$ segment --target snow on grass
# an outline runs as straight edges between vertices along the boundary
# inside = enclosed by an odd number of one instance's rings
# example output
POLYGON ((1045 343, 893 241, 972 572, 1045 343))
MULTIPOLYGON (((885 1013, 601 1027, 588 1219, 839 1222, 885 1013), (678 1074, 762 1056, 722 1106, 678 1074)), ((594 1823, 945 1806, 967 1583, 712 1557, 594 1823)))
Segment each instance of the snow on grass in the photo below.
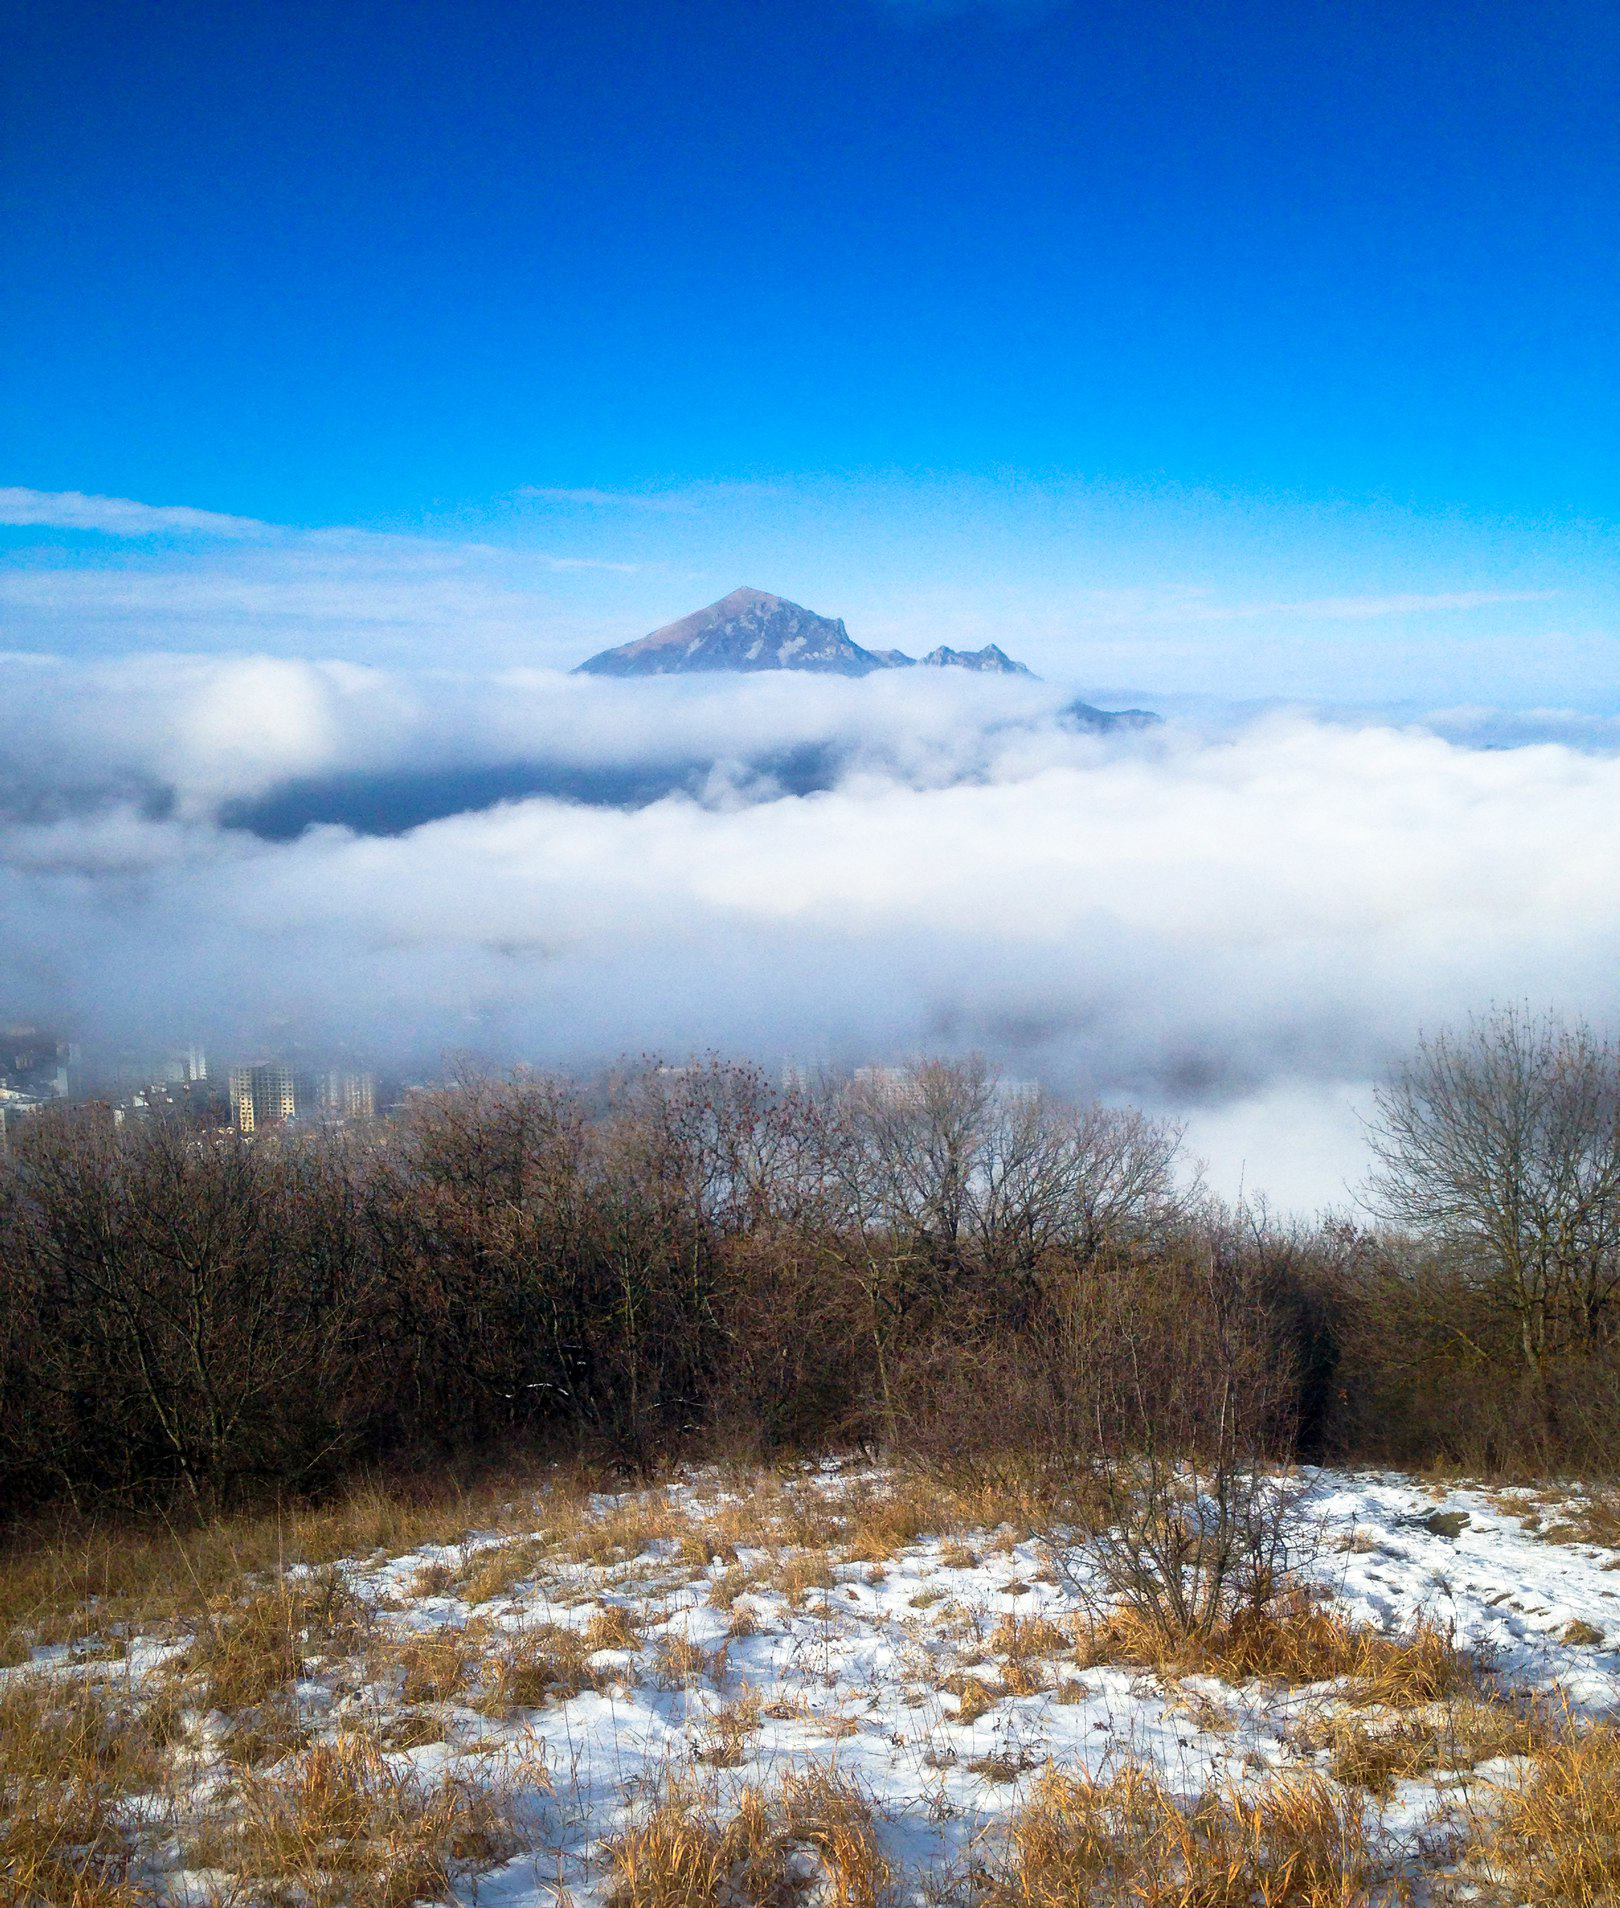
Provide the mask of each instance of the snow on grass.
MULTIPOLYGON (((1601 1501, 1574 1489, 1534 1493, 1427 1487, 1399 1475, 1307 1473, 1294 1512, 1303 1623, 1331 1617, 1371 1664, 1363 1631, 1429 1650, 1417 1681, 1246 1679, 1112 1660, 1090 1604, 1085 1549, 1021 1508, 1009 1520, 913 1478, 827 1464, 790 1478, 697 1472, 658 1490, 536 1500, 533 1519, 398 1553, 292 1570, 167 1631, 55 1644, 0 1676, 5 1701, 71 1688, 107 1732, 135 1729, 141 1749, 98 1817, 98 1873, 172 1898, 382 1902, 459 1892, 489 1903, 710 1901, 721 1867, 840 1900, 1005 1897, 1022 1850, 1083 1820, 1115 1878, 1153 1855, 1120 1839, 1150 1818, 1162 1846, 1259 1861, 1242 1797, 1329 1849, 1352 1837, 1366 1869, 1345 1899, 1364 1899, 1452 1862, 1529 1753, 1620 1708, 1620 1531, 1601 1501)), ((12 1830, 37 1777, 0 1746, 0 1776, 12 1830)))

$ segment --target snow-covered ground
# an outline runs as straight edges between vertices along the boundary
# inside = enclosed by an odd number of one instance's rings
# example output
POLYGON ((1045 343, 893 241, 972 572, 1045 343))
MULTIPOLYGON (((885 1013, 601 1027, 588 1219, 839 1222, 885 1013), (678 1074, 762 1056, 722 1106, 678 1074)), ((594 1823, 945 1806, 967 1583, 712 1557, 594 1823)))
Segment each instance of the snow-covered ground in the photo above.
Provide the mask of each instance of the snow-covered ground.
MULTIPOLYGON (((772 1500, 756 1518, 749 1481, 702 1472, 657 1492, 591 1499, 575 1519, 607 1533, 600 1545, 559 1542, 554 1514, 538 1542, 507 1532, 341 1565, 341 1578, 369 1612, 365 1652, 317 1658, 296 1690, 318 1737, 354 1724, 387 1733, 410 1708, 417 1746, 394 1752, 399 1766, 517 1782, 535 1846, 476 1882, 481 1903, 599 1902, 611 1891, 602 1850, 673 1777, 689 1770, 718 1801, 810 1767, 832 1767, 869 1796, 903 1894, 959 1872, 1050 1766, 1104 1775, 1145 1764, 1179 1794, 1332 1765, 1324 1725, 1345 1706, 1339 1685, 1239 1684, 1080 1661, 1069 1642, 1084 1617, 1085 1556, 1006 1526, 884 1546, 861 1537, 858 1513, 836 1527, 840 1507, 883 1503, 882 1474, 829 1466, 756 1488, 772 1500), (397 1665, 403 1647, 467 1633, 484 1657, 548 1630, 607 1637, 623 1612, 619 1644, 573 1658, 590 1686, 514 1711, 481 1701, 476 1670, 443 1700, 405 1705, 397 1665)), ((1426 1621, 1482 1660, 1501 1691, 1544 1696, 1592 1721, 1620 1709, 1620 1535, 1578 1490, 1510 1493, 1424 1486, 1396 1474, 1307 1473, 1294 1514, 1303 1550, 1302 1573, 1351 1622, 1397 1637, 1426 1621)), ((1356 1792, 1376 1845, 1399 1869, 1444 1846, 1446 1825, 1462 1798, 1513 1771, 1499 1760, 1396 1782, 1384 1797, 1356 1792)), ((185 1639, 129 1639, 123 1676, 160 1679, 185 1639)), ((44 1655, 26 1674, 69 1667, 44 1655)))

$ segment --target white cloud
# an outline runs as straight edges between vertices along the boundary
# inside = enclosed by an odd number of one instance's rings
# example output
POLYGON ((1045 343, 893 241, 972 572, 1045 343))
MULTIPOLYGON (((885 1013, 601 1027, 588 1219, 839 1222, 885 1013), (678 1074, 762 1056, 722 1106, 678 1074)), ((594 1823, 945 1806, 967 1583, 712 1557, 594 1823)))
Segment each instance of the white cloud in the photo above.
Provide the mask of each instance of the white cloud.
POLYGON ((57 1011, 112 1037, 150 1028, 243 1036, 280 1018, 403 1054, 461 1046, 570 1063, 657 1047, 880 1058, 923 1047, 989 1050, 1016 1071, 1186 1112, 1220 1179, 1303 1199, 1337 1200, 1361 1166, 1348 1105, 1419 1029, 1514 996, 1619 1024, 1620 758, 1554 744, 1476 749, 1421 731, 1276 718, 1223 735, 1173 730, 1114 747, 1053 728, 1049 691, 969 682, 755 680, 607 685, 529 672, 441 680, 261 658, 221 666, 180 659, 6 674, 3 688, 36 752, 0 757, 0 965, 12 978, 11 1011, 57 1011), (523 743, 577 763, 627 766, 731 752, 703 802, 676 796, 629 810, 525 799, 380 838, 328 827, 276 845, 218 824, 215 803, 285 773, 413 772, 436 761, 501 761, 523 743), (839 745, 831 786, 800 797, 748 785, 748 759, 819 739, 839 745), (172 803, 150 799, 166 770, 180 781, 172 803))
POLYGON ((127 539, 181 534, 239 539, 278 535, 274 526, 253 519, 182 506, 155 506, 127 499, 97 496, 76 492, 51 493, 18 487, 0 487, 0 523, 16 526, 96 531, 127 539))

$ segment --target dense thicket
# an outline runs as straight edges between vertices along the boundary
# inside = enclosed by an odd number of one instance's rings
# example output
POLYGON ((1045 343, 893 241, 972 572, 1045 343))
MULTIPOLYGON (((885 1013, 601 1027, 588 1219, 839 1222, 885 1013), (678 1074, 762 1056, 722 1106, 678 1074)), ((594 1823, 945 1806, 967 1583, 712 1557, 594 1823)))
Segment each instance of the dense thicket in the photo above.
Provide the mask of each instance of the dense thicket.
MULTIPOLYGON (((1521 1258, 1503 1259, 1503 1234, 1421 1206, 1422 1161, 1401 1136, 1427 1133, 1421 1064, 1393 1089, 1381 1158, 1403 1231, 1279 1228, 1258 1211, 1224 1212, 1185 1187, 1174 1131, 1136 1114, 1001 1091, 983 1067, 931 1065, 866 1084, 779 1092, 752 1068, 711 1065, 638 1073, 587 1089, 531 1076, 462 1080, 373 1128, 239 1137, 156 1122, 116 1128, 92 1109, 33 1121, 0 1164, 0 1496, 14 1512, 49 1500, 218 1503, 256 1494, 320 1489, 357 1467, 429 1463, 450 1452, 572 1447, 642 1469, 675 1452, 716 1447, 758 1454, 864 1444, 952 1462, 1034 1453, 1056 1458, 1243 1438, 1281 1454, 1610 1469, 1620 1460, 1620 1370, 1606 1212, 1588 1198, 1581 1246, 1551 1227, 1565 1257, 1542 1284, 1547 1324, 1526 1356, 1521 1258)), ((1443 1051, 1454 1073, 1468 1042, 1443 1051)))

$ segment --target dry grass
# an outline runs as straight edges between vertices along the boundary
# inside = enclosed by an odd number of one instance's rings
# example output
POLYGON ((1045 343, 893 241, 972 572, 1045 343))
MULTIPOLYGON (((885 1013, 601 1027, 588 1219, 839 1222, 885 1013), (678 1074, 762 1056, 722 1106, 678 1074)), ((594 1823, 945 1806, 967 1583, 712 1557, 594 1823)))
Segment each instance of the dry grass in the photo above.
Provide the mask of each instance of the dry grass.
POLYGON ((631 1827, 610 1844, 607 1853, 613 1908, 731 1908, 732 1903, 754 1904, 754 1908, 785 1908, 796 1892, 789 1877, 772 1813, 757 1789, 743 1789, 732 1814, 722 1823, 714 1805, 689 1787, 673 1786, 631 1827))
POLYGON ((815 1551, 798 1551, 785 1558, 771 1576, 771 1586, 791 1602, 801 1599, 813 1591, 832 1589, 837 1581, 831 1557, 824 1549, 815 1551))
POLYGON ((716 1609, 731 1609, 739 1596, 759 1585, 762 1580, 758 1573, 739 1565, 734 1565, 716 1574, 711 1581, 706 1596, 707 1602, 716 1609))
POLYGON ((390 1752, 411 1750, 446 1740, 447 1732, 444 1718, 432 1710, 406 1706, 387 1715, 378 1726, 377 1739, 380 1747, 390 1752))
POLYGON ((474 1529, 530 1530, 577 1515, 588 1480, 553 1466, 541 1472, 495 1476, 467 1489, 448 1477, 428 1487, 417 1481, 394 1486, 364 1482, 324 1504, 290 1510, 245 1512, 182 1528, 151 1522, 86 1520, 18 1530, 0 1552, 0 1664, 25 1660, 28 1648, 136 1627, 148 1632, 191 1619, 199 1603, 239 1597, 254 1579, 283 1575, 295 1565, 318 1567, 345 1558, 403 1554, 430 1544, 448 1546, 463 1542, 474 1529))
POLYGON ((958 1707, 952 1720, 964 1726, 971 1725, 992 1708, 1007 1692, 1003 1684, 990 1681, 962 1670, 947 1676, 939 1686, 942 1692, 956 1697, 958 1707))
POLYGON ((243 1898, 281 1908, 403 1908, 417 1900, 450 1900, 458 1877, 505 1860, 523 1844, 509 1801, 501 1792, 449 1776, 432 1783, 392 1763, 374 1736, 350 1731, 331 1743, 317 1744, 288 1765, 241 1781, 232 1819, 215 1823, 186 1852, 190 1864, 223 1871, 235 1880, 243 1898))
POLYGON ((889 1560, 905 1547, 953 1522, 954 1507, 921 1479, 906 1476, 887 1489, 858 1493, 851 1507, 851 1530, 843 1548, 846 1561, 879 1564, 889 1560))
POLYGON ((1377 1716, 1337 1713, 1307 1733, 1307 1741, 1329 1752, 1329 1772, 1335 1780, 1385 1799, 1399 1781, 1419 1778, 1436 1770, 1465 1771, 1496 1758, 1527 1756, 1549 1739, 1549 1724, 1541 1712, 1488 1701, 1466 1700, 1456 1703, 1431 1705, 1423 1710, 1377 1716))
POLYGON ((1376 1533, 1360 1527, 1355 1527, 1343 1534, 1332 1547, 1340 1554, 1367 1555, 1379 1553, 1384 1548, 1376 1533))
POLYGON ((397 1660, 401 1672, 400 1697, 406 1704, 439 1703, 452 1700, 466 1688, 480 1659, 476 1644, 464 1629, 444 1628, 408 1638, 398 1649, 397 1660))
POLYGON ((1316 1776, 1272 1780, 1250 1792, 1230 1790, 1183 1803, 1149 1773, 1132 1766, 1106 1782, 1051 1770, 1008 1828, 1005 1860, 992 1867, 981 1901, 983 1908, 1067 1908, 1128 1902, 1139 1908, 1346 1908, 1369 1900, 1374 1871, 1357 1811, 1332 1784, 1316 1776))
POLYGON ((727 1665, 727 1653, 724 1647, 711 1652, 704 1649, 685 1636, 667 1635, 659 1640, 655 1655, 655 1679, 665 1689, 686 1688, 706 1680, 718 1687, 724 1682, 727 1665))
POLYGON ((691 1532, 691 1521, 661 1495, 640 1495, 628 1498, 595 1516, 577 1521, 572 1529, 559 1535, 557 1545, 560 1553, 576 1563, 599 1565, 621 1563, 650 1554, 655 1544, 677 1544, 691 1532))
POLYGON ((598 1687, 601 1679, 590 1665, 591 1648, 584 1632, 550 1624, 541 1624, 504 1637, 485 1660, 483 1686, 479 1706, 486 1714, 505 1716, 517 1711, 537 1709, 552 1701, 566 1700, 586 1689, 598 1687))
POLYGON ((1620 1549, 1620 1491, 1611 1490, 1589 1496, 1584 1502, 1582 1521, 1585 1541, 1598 1546, 1620 1549))
POLYGON ((585 1648, 592 1653, 599 1651, 635 1651, 641 1646, 640 1630, 641 1618, 636 1611, 623 1605, 607 1605, 596 1612, 588 1622, 584 1635, 585 1648))
POLYGON ((851 1782, 823 1768, 794 1775, 784 1784, 779 1801, 782 1818, 782 1835, 789 1846, 811 1848, 819 1859, 822 1883, 817 1896, 842 1908, 878 1908, 891 1892, 893 1875, 879 1844, 873 1811, 868 1800, 851 1782))
POLYGON ((608 1854, 613 1908, 784 1908, 808 1896, 837 1908, 881 1908, 892 1892, 893 1874, 880 1848, 871 1805, 854 1786, 831 1772, 817 1769, 792 1777, 769 1799, 757 1788, 744 1789, 724 1819, 715 1801, 689 1785, 672 1785, 634 1826, 609 1845, 608 1854))
POLYGON ((446 1595, 454 1589, 458 1580, 458 1572, 445 1558, 437 1558, 424 1563, 414 1574, 410 1588, 412 1599, 434 1598, 446 1595))
POLYGON ((197 1633, 179 1661, 175 1673, 196 1681, 206 1706, 233 1716, 279 1695, 304 1673, 307 1660, 352 1651, 363 1644, 371 1623, 369 1610, 348 1590, 335 1570, 295 1579, 286 1576, 237 1600, 216 1599, 199 1615, 197 1633))
POLYGON ((1620 1730, 1608 1724, 1543 1744, 1516 1786, 1508 1789, 1496 1818, 1477 1826, 1474 1857, 1487 1876, 1506 1889, 1512 1900, 1544 1904, 1570 1904, 1572 1908, 1609 1908, 1620 1900, 1620 1730))
POLYGON ((1083 1631, 1075 1652, 1082 1667, 1125 1663, 1171 1675, 1203 1673, 1234 1683, 1265 1679, 1297 1685, 1342 1681, 1348 1700, 1400 1709, 1473 1693, 1482 1680, 1478 1664, 1438 1628, 1422 1620, 1403 1636, 1390 1637, 1353 1624, 1304 1597, 1291 1596, 1262 1611, 1240 1611, 1208 1638, 1175 1644, 1128 1608, 1083 1631))
POLYGON ((1051 1672, 1035 1658, 1009 1658, 1002 1667, 1001 1681, 1004 1694, 1015 1697, 1026 1697, 1038 1694, 1050 1688, 1054 1680, 1051 1672))
POLYGON ((998 1620, 988 1639, 988 1648, 994 1654, 1015 1661, 1048 1659, 1064 1655, 1074 1647, 1074 1637, 1071 1631, 1039 1615, 1024 1617, 1005 1615, 998 1620))
POLYGON ((1540 1528, 1534 1516, 1523 1518, 1524 1527, 1545 1543, 1590 1545, 1602 1548, 1620 1548, 1620 1493, 1598 1491, 1556 1503, 1556 1519, 1540 1528))
POLYGON ((64 1903, 77 1908, 128 1908, 149 1898, 128 1879, 136 1848, 117 1808, 124 1795, 158 1787, 165 1777, 172 1711, 147 1715, 83 1683, 13 1683, 0 1688, 0 1881, 6 1901, 23 1905, 64 1903))
POLYGON ((512 1542, 486 1547, 467 1560, 455 1579, 455 1587, 466 1603, 479 1604, 503 1598, 537 1574, 547 1553, 547 1545, 536 1539, 521 1539, 512 1542))
POLYGON ((705 1733, 696 1753, 698 1761, 720 1768, 737 1768, 745 1762, 761 1725, 761 1700, 757 1692, 750 1690, 714 1712, 708 1722, 705 1733))
MULTIPOLYGON (((730 1615, 730 1635, 789 1626, 765 1587, 800 1602, 845 1580, 881 1581, 883 1560, 925 1536, 954 1568, 996 1564, 1036 1509, 1004 1485, 963 1487, 922 1474, 881 1481, 729 1474, 699 1476, 696 1507, 659 1488, 602 1501, 572 1482, 513 1506, 361 1507, 288 1537, 298 1519, 109 1545, 96 1601, 72 1611, 60 1598, 87 1553, 30 1574, 0 1561, 0 1609, 32 1612, 11 1630, 15 1647, 68 1636, 102 1659, 103 1689, 41 1679, 0 1691, 0 1901, 113 1908, 148 1902, 146 1880, 177 1859, 217 1868, 219 1908, 321 1908, 445 1897, 517 1845, 513 1798, 485 1787, 494 1732, 449 1705, 516 1720, 612 1679, 683 1691, 693 1759, 610 1851, 615 1908, 884 1908, 901 1894, 865 1797, 825 1769, 763 1787, 762 1718, 793 1720, 830 1756, 830 1736, 857 1734, 870 1754, 882 1705, 846 1715, 815 1649, 761 1691, 742 1688, 720 1650, 663 1631, 680 1586, 730 1615), (539 1578, 574 1621, 505 1632, 493 1611, 417 1635, 354 1599, 335 1569, 285 1569, 288 1553, 314 1559, 337 1530, 352 1557, 395 1516, 403 1547, 464 1546, 384 1573, 377 1585, 404 1585, 381 1611, 453 1592, 481 1604, 539 1578), (164 1613, 148 1633, 186 1646, 134 1694, 131 1669, 105 1667, 134 1611, 164 1613), (427 1781, 402 1756, 450 1731, 449 1777, 427 1781), (329 1721, 365 1714, 374 1726, 330 1740, 329 1721), (511 1537, 465 1549, 505 1524, 511 1537)), ((1587 1736, 1496 1699, 1481 1667, 1430 1624, 1393 1637, 1358 1628, 1301 1594, 1230 1615, 1207 1641, 1174 1645, 1123 1609, 1089 1625, 943 1602, 939 1587, 915 1593, 905 1613, 904 1702, 930 1714, 898 1725, 895 1748, 998 1784, 1032 1777, 1036 1751, 1016 1743, 1010 1707, 973 1735, 935 1730, 933 1650, 949 1641, 959 1652, 940 1688, 946 1722, 972 1726, 1004 1701, 1052 1690, 1061 1664, 1145 1667, 1168 1679, 1206 1674, 1229 1684, 1326 1685, 1285 1739, 1302 1770, 1189 1800, 1140 1769, 1103 1782, 1049 1770, 1007 1834, 965 1876, 902 1878, 976 1908, 1338 1908, 1363 1901, 1374 1882, 1357 1812, 1404 1781, 1524 1757, 1526 1772, 1487 1815, 1479 1801, 1497 1779, 1436 1783, 1449 1823, 1478 1808, 1468 1872, 1515 1901, 1620 1908, 1620 1755, 1611 1732, 1587 1736)), ((1166 1697, 1201 1729, 1223 1731, 1276 1696, 1265 1687, 1198 1693, 1195 1683, 1166 1697)), ((1029 1580, 1027 1549, 990 1574, 1029 1580)), ((1052 1699, 1086 1701, 1087 1685, 1069 1680, 1052 1699)), ((1235 1769, 1248 1739, 1225 1745, 1235 1769)))

